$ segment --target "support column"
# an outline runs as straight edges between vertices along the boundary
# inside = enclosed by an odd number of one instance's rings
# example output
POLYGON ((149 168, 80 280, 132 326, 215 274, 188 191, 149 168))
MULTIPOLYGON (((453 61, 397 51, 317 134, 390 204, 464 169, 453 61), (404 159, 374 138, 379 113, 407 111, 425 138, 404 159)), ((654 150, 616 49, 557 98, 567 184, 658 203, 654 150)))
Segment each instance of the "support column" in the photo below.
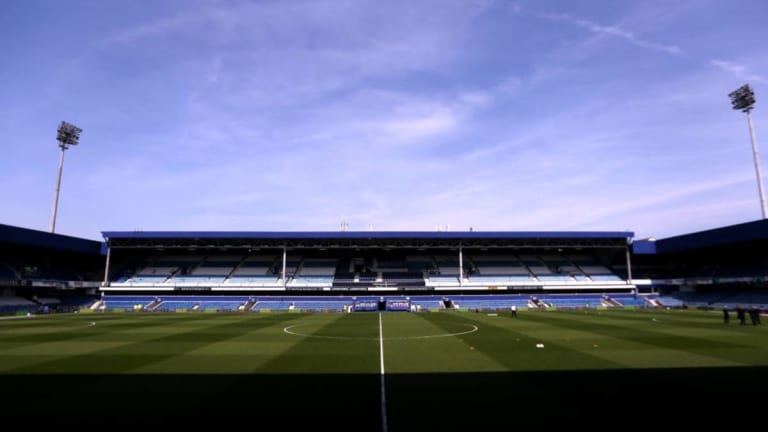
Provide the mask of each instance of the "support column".
POLYGON ((58 202, 61 184, 62 175, 64 159, 64 153, 66 149, 66 145, 63 143, 60 144, 61 150, 60 160, 59 162, 57 179, 55 191, 54 200, 51 217, 50 233, 54 233, 55 231, 58 202))
POLYGON ((459 286, 463 288, 463 280, 464 276, 463 265, 463 253, 461 243, 459 246, 459 286))
POLYGON ((286 290, 287 280, 286 270, 287 260, 287 247, 285 244, 283 248, 282 265, 282 266, 283 289, 286 290))
POLYGON ((628 278, 627 283, 628 285, 632 284, 632 278, 633 280, 631 267, 630 250, 630 246, 632 246, 628 243, 626 248, 625 250, 626 254, 627 270, 627 274, 628 278))
POLYGON ((760 159, 756 142, 754 130, 752 122, 750 110, 746 110, 747 115, 750 137, 757 180, 762 217, 764 219, 768 218, 766 206, 766 201, 763 186, 760 163, 760 159))
POLYGON ((108 275, 109 277, 109 272, 111 253, 111 247, 110 249, 109 244, 107 241, 107 250, 106 261, 104 277, 103 286, 108 286, 109 282, 108 275))

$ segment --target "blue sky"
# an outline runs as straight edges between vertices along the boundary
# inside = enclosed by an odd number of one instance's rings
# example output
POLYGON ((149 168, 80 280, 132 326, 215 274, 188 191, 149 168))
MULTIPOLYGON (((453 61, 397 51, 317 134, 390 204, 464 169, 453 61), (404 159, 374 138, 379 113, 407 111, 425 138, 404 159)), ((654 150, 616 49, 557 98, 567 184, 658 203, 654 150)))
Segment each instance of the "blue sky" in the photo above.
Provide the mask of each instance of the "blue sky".
POLYGON ((727 93, 749 82, 758 97, 752 120, 764 155, 768 149, 768 44, 768 4, 764 0, 586 1, 421 0, 417 1, 89 1, 21 0, 5 3, 0 18, 0 92, 4 104, 0 114, 0 223, 48 230, 59 155, 55 136, 62 119, 83 128, 81 144, 66 153, 56 232, 99 240, 101 230, 338 230, 344 220, 351 230, 602 230, 632 230, 639 237, 663 237, 759 219, 761 212, 745 114, 732 110, 727 93))

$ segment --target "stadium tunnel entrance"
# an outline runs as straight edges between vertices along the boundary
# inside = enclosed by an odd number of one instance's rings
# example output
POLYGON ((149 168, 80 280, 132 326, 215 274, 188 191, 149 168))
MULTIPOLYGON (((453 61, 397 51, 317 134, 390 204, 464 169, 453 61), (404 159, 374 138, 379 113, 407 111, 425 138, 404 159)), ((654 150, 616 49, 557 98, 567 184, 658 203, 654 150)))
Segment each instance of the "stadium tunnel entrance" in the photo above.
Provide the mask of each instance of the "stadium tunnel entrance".
POLYGON ((381 296, 383 297, 359 297, 355 298, 353 306, 353 311, 358 312, 374 312, 397 311, 407 312, 412 310, 410 300, 408 297, 402 298, 389 298, 381 296))

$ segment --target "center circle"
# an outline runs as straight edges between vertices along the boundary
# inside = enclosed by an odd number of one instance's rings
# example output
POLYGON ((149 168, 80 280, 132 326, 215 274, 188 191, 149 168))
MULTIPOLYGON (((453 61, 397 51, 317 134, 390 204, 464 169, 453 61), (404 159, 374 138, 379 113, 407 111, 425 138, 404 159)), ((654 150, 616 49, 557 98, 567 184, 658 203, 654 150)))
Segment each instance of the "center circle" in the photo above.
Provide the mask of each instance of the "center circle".
MULTIPOLYGON (((329 339, 354 340, 379 340, 379 337, 367 337, 345 336, 335 336, 311 334, 302 333, 294 330, 293 329, 310 326, 310 324, 295 324, 297 325, 288 326, 283 328, 283 332, 292 335, 306 337, 329 339)), ((469 328, 468 330, 454 333, 444 333, 429 335, 412 336, 390 337, 380 338, 383 340, 399 340, 422 339, 436 338, 458 336, 472 333, 478 331, 478 327, 475 325, 463 323, 459 325, 469 328)))

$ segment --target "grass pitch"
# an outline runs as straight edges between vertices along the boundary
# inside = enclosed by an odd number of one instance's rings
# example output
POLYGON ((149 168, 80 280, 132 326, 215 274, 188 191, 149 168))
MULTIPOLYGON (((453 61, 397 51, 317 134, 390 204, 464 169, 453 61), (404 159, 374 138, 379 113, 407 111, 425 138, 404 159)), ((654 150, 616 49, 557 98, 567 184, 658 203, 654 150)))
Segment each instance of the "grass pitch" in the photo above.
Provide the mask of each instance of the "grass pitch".
POLYGON ((285 313, 237 314, 139 314, 127 313, 66 315, 0 320, 0 402, 11 412, 30 415, 57 425, 92 425, 117 422, 123 425, 268 425, 292 430, 311 426, 340 430, 411 430, 418 429, 467 430, 491 425, 590 422, 633 408, 692 404, 702 410, 740 410, 768 390, 768 327, 722 323, 720 314, 694 311, 583 311, 519 312, 517 318, 502 313, 495 316, 477 312, 312 314, 285 313))

